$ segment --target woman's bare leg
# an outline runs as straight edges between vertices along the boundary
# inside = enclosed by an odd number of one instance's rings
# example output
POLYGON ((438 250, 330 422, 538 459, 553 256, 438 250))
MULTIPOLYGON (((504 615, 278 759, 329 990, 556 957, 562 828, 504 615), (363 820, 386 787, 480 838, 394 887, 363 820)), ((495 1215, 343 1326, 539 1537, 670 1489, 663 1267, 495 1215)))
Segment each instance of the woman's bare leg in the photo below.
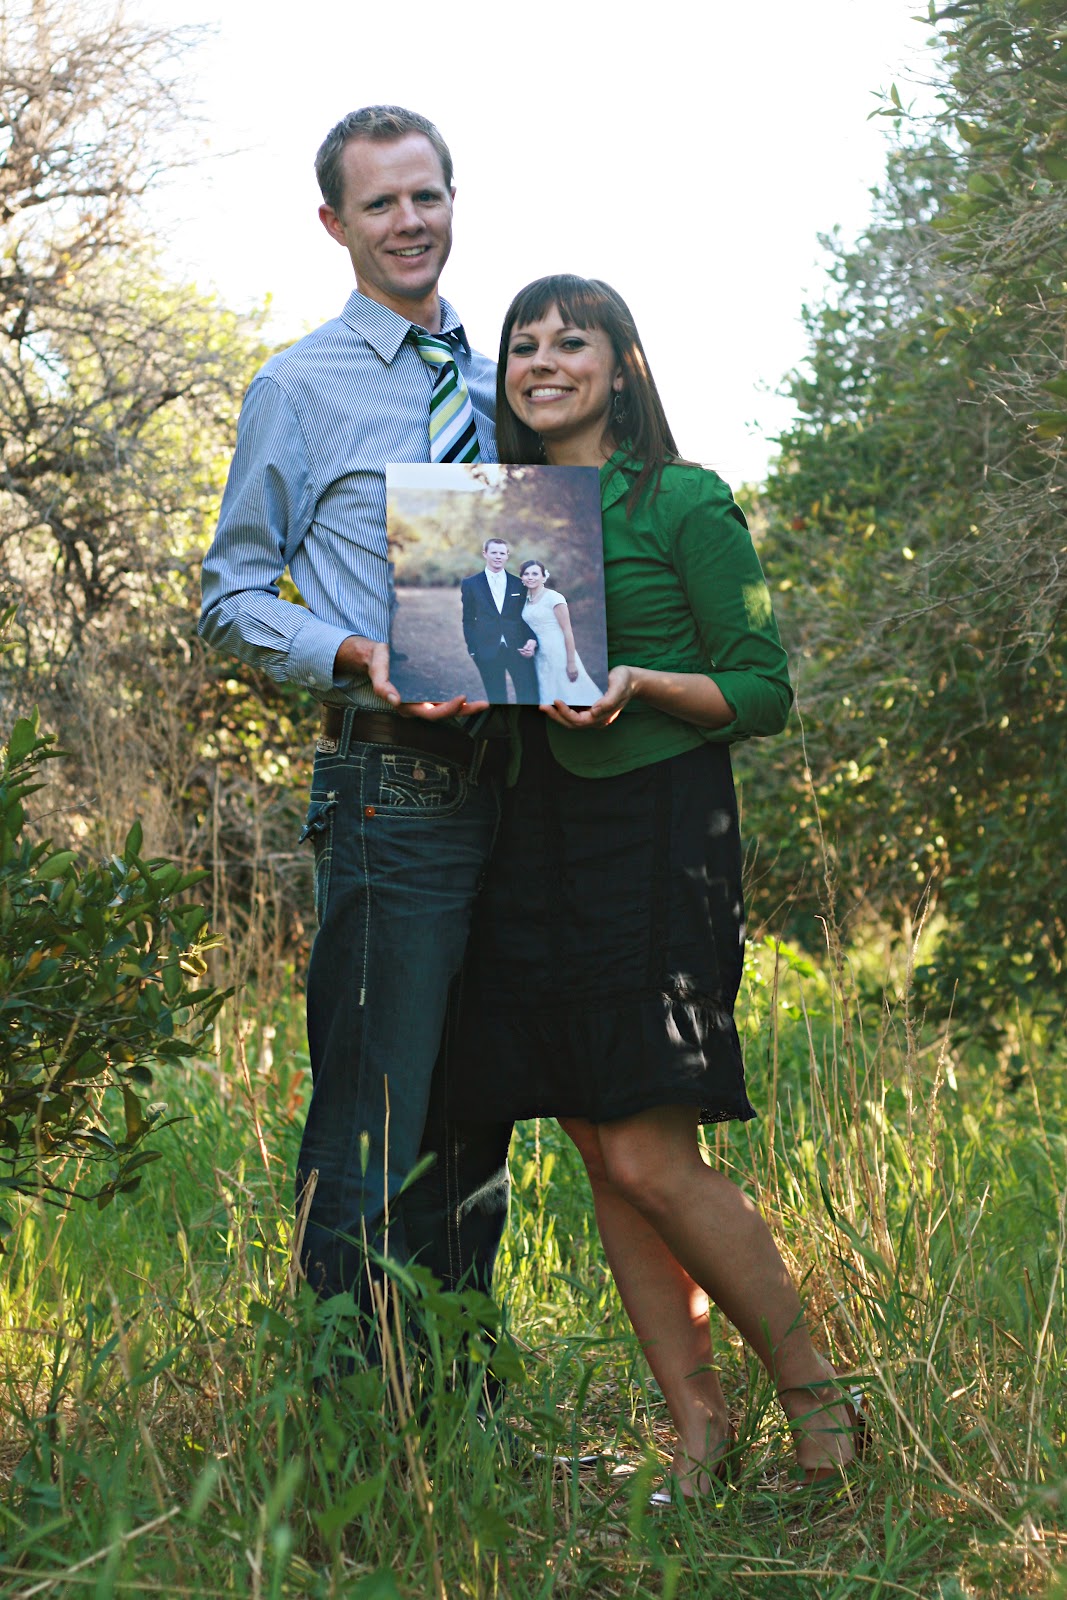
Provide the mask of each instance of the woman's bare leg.
POLYGON ((630 1206, 642 1215, 687 1274, 702 1287, 739 1330, 770 1374, 793 1430, 799 1465, 806 1470, 847 1464, 855 1453, 847 1407, 835 1396, 833 1368, 815 1350, 805 1323, 801 1302, 773 1238, 757 1208, 736 1185, 703 1162, 696 1137, 697 1115, 691 1107, 660 1107, 637 1116, 595 1125, 606 1178, 630 1206))
POLYGON ((590 1180, 599 1233, 619 1294, 670 1412, 678 1440, 672 1471, 685 1493, 686 1483, 693 1480, 692 1464, 716 1457, 727 1443, 729 1427, 727 1405, 713 1361, 708 1320, 708 1297, 675 1258, 659 1234, 609 1181, 602 1162, 596 1126, 571 1118, 561 1123, 583 1157, 590 1180))

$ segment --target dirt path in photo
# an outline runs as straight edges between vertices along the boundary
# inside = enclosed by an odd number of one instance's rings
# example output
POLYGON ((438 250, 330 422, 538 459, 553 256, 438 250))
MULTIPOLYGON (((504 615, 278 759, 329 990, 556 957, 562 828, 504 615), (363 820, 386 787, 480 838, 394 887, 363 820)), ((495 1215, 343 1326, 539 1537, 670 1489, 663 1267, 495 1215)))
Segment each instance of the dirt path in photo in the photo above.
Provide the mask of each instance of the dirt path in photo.
POLYGON ((462 692, 472 700, 484 698, 484 690, 479 674, 467 652, 462 631, 460 591, 458 587, 399 587, 396 591, 398 605, 393 626, 393 650, 392 681, 405 700, 444 700, 462 692), (408 657, 406 661, 395 660, 397 651, 408 657))

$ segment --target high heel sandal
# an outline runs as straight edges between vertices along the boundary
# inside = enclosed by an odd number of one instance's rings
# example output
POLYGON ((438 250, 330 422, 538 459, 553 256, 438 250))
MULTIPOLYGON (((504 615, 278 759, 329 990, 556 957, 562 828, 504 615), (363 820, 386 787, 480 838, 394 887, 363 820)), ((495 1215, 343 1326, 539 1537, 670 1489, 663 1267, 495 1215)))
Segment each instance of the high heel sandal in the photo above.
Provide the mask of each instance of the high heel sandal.
MULTIPOLYGON (((858 1390, 853 1390, 816 1405, 806 1416, 795 1420, 802 1423, 821 1412, 840 1407, 845 1410, 854 1453, 848 1461, 841 1463, 828 1462, 817 1467, 803 1468, 798 1466, 789 1477, 790 1489, 800 1491, 825 1485, 840 1484, 866 1456, 871 1446, 872 1429, 863 1394, 858 1390)), ((815 1397, 817 1389, 825 1386, 821 1383, 797 1386, 779 1392, 779 1397, 784 1393, 807 1393, 815 1397)), ((842 1433, 846 1430, 828 1428, 816 1431, 842 1433)), ((835 1380, 825 1380, 827 1386, 835 1380)), ((790 1427, 794 1427, 794 1421, 790 1418, 790 1427)))
MULTIPOLYGON (((713 1477, 724 1487, 734 1482, 740 1474, 741 1455, 736 1428, 730 1421, 721 1451, 712 1462, 694 1462, 691 1475, 698 1484, 702 1476, 713 1477)), ((650 1495, 649 1506, 655 1509, 668 1508, 676 1502, 671 1485, 677 1481, 676 1476, 672 1474, 665 1487, 655 1491, 650 1495)), ((678 1495, 677 1499, 700 1499, 704 1496, 699 1492, 693 1495, 678 1495)))

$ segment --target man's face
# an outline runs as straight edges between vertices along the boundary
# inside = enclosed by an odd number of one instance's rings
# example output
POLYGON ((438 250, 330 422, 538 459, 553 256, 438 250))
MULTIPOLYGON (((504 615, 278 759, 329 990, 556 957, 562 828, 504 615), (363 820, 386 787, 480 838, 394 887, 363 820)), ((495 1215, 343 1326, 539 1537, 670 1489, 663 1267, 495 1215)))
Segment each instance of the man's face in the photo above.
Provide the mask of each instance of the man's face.
POLYGON ((344 186, 340 212, 325 204, 319 208, 320 219, 332 237, 348 249, 360 292, 415 322, 423 303, 436 295, 437 283, 451 248, 452 203, 455 191, 446 186, 439 158, 427 137, 414 131, 391 140, 353 139, 344 147, 341 158, 344 186))
POLYGON ((499 572, 505 569, 509 555, 509 546, 503 541, 490 541, 487 545, 484 552, 486 566, 490 572, 499 572))

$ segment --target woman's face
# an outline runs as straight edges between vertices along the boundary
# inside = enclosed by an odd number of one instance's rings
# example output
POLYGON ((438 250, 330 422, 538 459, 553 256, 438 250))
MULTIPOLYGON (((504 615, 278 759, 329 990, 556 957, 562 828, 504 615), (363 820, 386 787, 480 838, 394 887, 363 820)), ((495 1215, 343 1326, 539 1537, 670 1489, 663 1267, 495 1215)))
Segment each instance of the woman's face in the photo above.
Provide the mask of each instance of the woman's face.
POLYGON ((582 329, 566 324, 554 305, 540 321, 514 326, 508 342, 505 390, 509 404, 520 420, 543 437, 550 458, 553 446, 565 446, 568 462, 586 455, 596 465, 610 454, 611 440, 605 453, 605 436, 609 434, 613 395, 621 390, 624 382, 609 337, 599 328, 582 329))
POLYGON ((545 572, 537 562, 524 568, 520 575, 521 582, 529 589, 534 589, 545 582, 545 572))

